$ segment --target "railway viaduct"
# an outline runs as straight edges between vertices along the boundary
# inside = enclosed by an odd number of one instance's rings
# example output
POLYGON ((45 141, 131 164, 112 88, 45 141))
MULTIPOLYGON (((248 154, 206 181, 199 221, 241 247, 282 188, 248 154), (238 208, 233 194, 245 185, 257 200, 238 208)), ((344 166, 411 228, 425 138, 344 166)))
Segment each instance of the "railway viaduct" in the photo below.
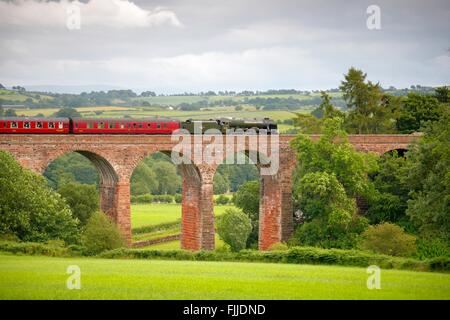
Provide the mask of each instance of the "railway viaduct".
MULTIPOLYGON (((130 191, 130 178, 138 163, 151 153, 160 152, 170 155, 173 149, 179 143, 170 136, 154 135, 4 135, 0 136, 0 150, 8 151, 25 167, 42 174, 48 165, 57 158, 68 152, 77 152, 89 159, 98 170, 100 178, 100 206, 117 224, 129 243, 131 242, 130 191)), ((275 173, 263 173, 264 166, 260 163, 256 164, 261 174, 259 239, 259 249, 266 250, 274 243, 288 240, 293 230, 292 185, 292 176, 296 161, 296 157, 288 143, 295 137, 291 135, 277 135, 279 167, 275 173)), ((214 250, 213 177, 218 165, 192 161, 194 162, 179 164, 182 177, 182 205, 181 248, 191 250, 214 250)), ((349 135, 349 140, 357 150, 381 154, 396 149, 406 149, 417 137, 413 135, 349 135)), ((261 151, 247 141, 243 146, 235 142, 235 136, 226 136, 226 141, 216 150, 219 157, 225 157, 227 147, 232 152, 240 151, 251 152, 261 151)), ((201 138, 190 141, 193 152, 188 158, 212 142, 201 138)), ((318 135, 311 135, 312 139, 318 139, 318 135)), ((269 140, 274 139, 268 136, 269 140)))

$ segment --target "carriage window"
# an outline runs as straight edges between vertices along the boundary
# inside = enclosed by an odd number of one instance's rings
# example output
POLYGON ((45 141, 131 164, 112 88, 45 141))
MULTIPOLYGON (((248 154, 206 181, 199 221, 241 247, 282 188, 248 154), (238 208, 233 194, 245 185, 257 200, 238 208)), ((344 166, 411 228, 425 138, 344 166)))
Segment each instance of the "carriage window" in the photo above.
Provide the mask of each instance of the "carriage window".
POLYGON ((30 127, 30 123, 28 122, 24 122, 24 126, 23 124, 24 128, 29 129, 30 127))
POLYGON ((91 122, 87 122, 87 127, 88 129, 92 129, 93 127, 93 123, 91 122))
POLYGON ((75 123, 75 127, 78 128, 78 123, 75 123))
POLYGON ((129 122, 128 124, 128 128, 131 128, 131 124, 129 122))
POLYGON ((7 128, 7 122, 5 122, 7 121, 3 122, 3 127, 6 128, 7 128))
POLYGON ((17 128, 17 122, 11 122, 10 125, 11 128, 17 128))
POLYGON ((139 124, 139 128, 142 128, 144 126, 141 124, 139 124))
POLYGON ((148 123, 148 127, 151 127, 151 125, 152 124, 148 123))
POLYGON ((165 129, 167 127, 167 123, 164 123, 163 126, 165 129))
POLYGON ((159 122, 157 125, 158 130, 160 127, 161 129, 161 124, 159 122))
POLYGON ((36 128, 42 128, 43 126, 42 127, 42 122, 37 122, 36 124, 36 128))
POLYGON ((58 124, 58 128, 61 129, 63 129, 63 122, 59 122, 58 124))
POLYGON ((98 123, 98 127, 99 129, 103 129, 105 126, 103 122, 99 122, 101 123, 98 123))
POLYGON ((136 128, 137 126, 135 122, 133 125, 133 128, 136 128))
POLYGON ((125 125, 122 123, 120 123, 120 128, 123 129, 125 128, 125 125))
POLYGON ((114 124, 113 123, 109 123, 109 128, 112 129, 114 128, 114 124))

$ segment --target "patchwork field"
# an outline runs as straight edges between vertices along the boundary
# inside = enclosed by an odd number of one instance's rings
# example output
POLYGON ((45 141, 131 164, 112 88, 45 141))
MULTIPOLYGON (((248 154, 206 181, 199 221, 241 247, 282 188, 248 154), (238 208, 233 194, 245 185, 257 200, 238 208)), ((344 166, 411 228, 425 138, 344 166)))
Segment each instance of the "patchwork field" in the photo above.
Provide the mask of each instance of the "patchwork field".
POLYGON ((446 274, 389 270, 381 270, 381 290, 369 290, 366 285, 368 275, 365 268, 356 268, 346 267, 228 262, 208 262, 145 260, 112 260, 89 258, 56 258, 36 256, 17 256, 0 254, 0 299, 450 299, 450 275, 446 274), (68 265, 78 265, 81 271, 81 290, 68 290, 66 286, 68 276, 66 272, 68 265))

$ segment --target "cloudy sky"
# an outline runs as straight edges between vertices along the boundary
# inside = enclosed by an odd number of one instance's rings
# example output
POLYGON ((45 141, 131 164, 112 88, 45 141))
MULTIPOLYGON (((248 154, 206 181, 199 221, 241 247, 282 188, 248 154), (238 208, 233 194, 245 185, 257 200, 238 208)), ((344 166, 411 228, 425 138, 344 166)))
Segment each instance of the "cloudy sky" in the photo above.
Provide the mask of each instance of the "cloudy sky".
POLYGON ((151 90, 161 93, 215 90, 258 90, 289 88, 304 90, 336 88, 348 68, 354 66, 367 72, 369 80, 378 81, 384 86, 408 87, 412 84, 435 85, 450 84, 450 2, 446 0, 399 0, 395 1, 375 0, 330 1, 272 0, 171 0, 161 1, 95 0, 75 2, 66 1, 0 0, 0 83, 7 86, 17 85, 98 86, 151 90), (381 30, 368 30, 366 22, 369 16, 367 9, 372 3, 379 6, 381 14, 381 30), (80 24, 77 28, 77 9, 80 13, 80 24))

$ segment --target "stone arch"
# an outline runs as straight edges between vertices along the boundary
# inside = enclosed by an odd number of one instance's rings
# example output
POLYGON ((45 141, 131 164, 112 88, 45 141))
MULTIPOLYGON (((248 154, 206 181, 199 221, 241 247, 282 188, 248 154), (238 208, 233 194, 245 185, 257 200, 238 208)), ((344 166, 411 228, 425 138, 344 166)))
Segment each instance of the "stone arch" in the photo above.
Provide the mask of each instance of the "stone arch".
POLYGON ((100 180, 99 191, 99 203, 100 209, 111 217, 115 221, 117 221, 117 212, 115 209, 115 190, 119 177, 112 164, 100 154, 96 152, 83 149, 75 149, 71 150, 60 150, 54 153, 49 157, 46 158, 45 165, 41 170, 42 174, 50 164, 50 163, 62 156, 70 152, 74 152, 82 155, 89 160, 96 169, 99 175, 100 180))
MULTIPOLYGON (((199 250, 203 249, 208 250, 214 249, 214 219, 212 201, 212 177, 216 167, 203 164, 197 165, 191 162, 179 164, 177 166, 182 177, 181 230, 181 248, 189 250, 199 250)), ((130 178, 137 165, 147 157, 159 152, 171 157, 171 151, 166 148, 152 148, 143 151, 136 155, 128 169, 130 178)))
POLYGON ((381 155, 390 154, 391 154, 396 151, 397 152, 399 156, 404 156, 408 149, 407 147, 393 147, 395 148, 390 148, 381 155))

